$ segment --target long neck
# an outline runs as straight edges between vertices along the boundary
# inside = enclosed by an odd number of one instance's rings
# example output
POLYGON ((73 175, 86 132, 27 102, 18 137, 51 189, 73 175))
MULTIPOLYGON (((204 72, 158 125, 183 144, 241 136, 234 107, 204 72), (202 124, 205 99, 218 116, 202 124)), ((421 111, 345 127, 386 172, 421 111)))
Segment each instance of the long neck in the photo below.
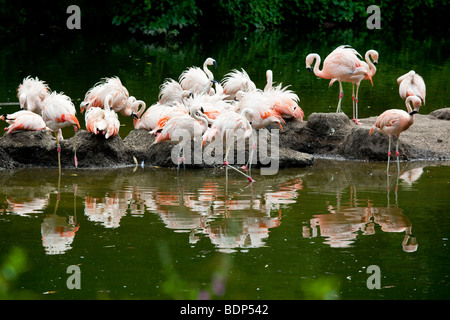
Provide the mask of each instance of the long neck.
POLYGON ((111 111, 111 106, 113 98, 112 95, 108 94, 105 98, 104 103, 104 109, 109 111, 110 109, 111 111))
POLYGON ((267 91, 272 88, 273 80, 273 74, 271 70, 267 70, 266 75, 267 83, 264 89, 264 91, 267 91))
POLYGON ((366 52, 365 56, 365 60, 369 66, 371 74, 372 75, 374 75, 375 74, 377 69, 376 68, 372 61, 371 62, 370 56, 373 51, 374 50, 370 50, 366 52))
POLYGON ((412 116, 419 112, 415 109, 418 108, 417 109, 419 108, 421 103, 420 99, 415 96, 408 96, 405 101, 405 103, 408 113, 412 116), (413 105, 415 107, 414 111, 411 107, 410 104, 412 101, 413 105))
POLYGON ((136 114, 139 118, 142 115, 146 108, 146 103, 144 101, 140 100, 136 100, 132 105, 131 109, 134 111, 137 111, 136 114), (142 106, 139 108, 137 107, 142 106))
POLYGON ((321 59, 319 55, 317 54, 313 54, 313 58, 316 60, 314 65, 314 69, 313 70, 315 75, 319 77, 322 77, 324 74, 323 70, 319 70, 319 67, 321 63, 321 59))
POLYGON ((206 74, 207 75, 209 80, 213 80, 214 79, 213 74, 207 67, 207 62, 205 61, 203 65, 203 70, 206 74))

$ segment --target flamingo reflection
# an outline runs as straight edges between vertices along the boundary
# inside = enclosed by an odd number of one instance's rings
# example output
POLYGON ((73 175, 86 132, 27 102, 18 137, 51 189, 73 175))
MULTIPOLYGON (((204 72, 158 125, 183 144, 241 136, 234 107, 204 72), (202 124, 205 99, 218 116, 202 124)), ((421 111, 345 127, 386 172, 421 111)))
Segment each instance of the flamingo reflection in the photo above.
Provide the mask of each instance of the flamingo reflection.
POLYGON ((317 214, 309 221, 309 225, 303 226, 303 237, 307 238, 318 237, 320 232, 320 236, 326 238, 325 243, 335 248, 340 248, 351 247, 359 235, 374 235, 377 224, 383 232, 395 233, 404 232, 405 236, 402 242, 402 249, 406 252, 413 252, 417 250, 418 244, 416 239, 412 234, 412 224, 408 217, 403 214, 403 210, 397 206, 398 177, 395 187, 395 193, 396 205, 390 205, 390 190, 389 179, 387 188, 388 196, 388 203, 386 207, 375 207, 369 198, 364 206, 358 206, 360 202, 356 199, 354 187, 351 187, 352 193, 350 202, 342 205, 338 202, 337 206, 328 205, 329 214, 317 214))

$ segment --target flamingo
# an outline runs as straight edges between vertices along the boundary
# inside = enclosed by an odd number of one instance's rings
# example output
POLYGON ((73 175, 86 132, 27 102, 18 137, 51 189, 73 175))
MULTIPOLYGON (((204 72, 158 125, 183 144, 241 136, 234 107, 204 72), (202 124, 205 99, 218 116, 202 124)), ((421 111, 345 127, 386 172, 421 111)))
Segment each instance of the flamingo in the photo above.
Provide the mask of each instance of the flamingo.
POLYGON ((389 138, 388 154, 387 173, 389 173, 389 164, 391 153, 391 139, 393 135, 397 137, 396 147, 397 165, 399 169, 399 153, 398 151, 399 137, 401 133, 409 128, 414 122, 413 115, 417 113, 421 105, 421 101, 418 97, 414 96, 410 96, 406 98, 405 103, 408 112, 398 109, 390 109, 385 111, 377 118, 376 122, 369 132, 369 136, 373 131, 377 131, 387 135, 389 138), (410 103, 412 102, 414 109, 411 109, 410 103))
POLYGON ((185 165, 184 153, 184 149, 189 141, 198 137, 201 137, 208 127, 208 121, 206 116, 197 108, 191 106, 189 115, 185 115, 171 118, 162 129, 160 133, 156 137, 153 144, 156 144, 165 141, 172 143, 178 143, 180 138, 182 137, 182 141, 180 143, 180 153, 178 159, 178 172, 181 162, 185 165), (186 133, 189 135, 190 139, 186 139, 186 133))
POLYGON ((236 93, 236 100, 237 98, 236 106, 237 112, 241 112, 245 109, 250 109, 252 113, 252 122, 251 124, 254 129, 260 129, 266 127, 272 123, 276 123, 283 130, 282 124, 284 121, 280 114, 275 110, 272 109, 272 105, 270 99, 266 96, 261 91, 255 90, 256 91, 244 92, 240 91, 236 93))
POLYGON ((42 108, 42 117, 48 127, 54 132, 57 144, 59 172, 61 175, 61 163, 60 156, 61 150, 60 143, 58 138, 57 131, 67 126, 73 125, 75 133, 75 143, 74 154, 75 167, 77 167, 76 146, 76 133, 80 125, 78 120, 76 117, 76 109, 70 98, 66 94, 53 92, 49 96, 45 98, 42 108))
POLYGON ((20 130, 35 131, 46 130, 50 130, 46 125, 46 124, 40 115, 31 111, 23 110, 16 112, 12 114, 5 114, 0 117, 0 119, 5 121, 10 125, 4 129, 8 133, 13 133, 20 130))
MULTIPOLYGON (((237 138, 237 140, 244 139, 244 140, 252 136, 252 132, 253 130, 250 122, 253 116, 253 111, 247 108, 241 111, 241 113, 237 113, 233 111, 227 111, 220 114, 213 123, 210 129, 204 133, 202 141, 202 146, 204 146, 206 142, 210 142, 214 139, 220 138, 223 142, 234 142, 233 136, 237 138)), ((223 163, 227 168, 230 167, 245 176, 251 182, 255 181, 249 176, 236 168, 229 166, 228 159, 228 154, 232 145, 231 143, 227 143, 227 145, 223 163)))
POLYGON ((300 100, 297 94, 293 91, 288 89, 288 86, 283 88, 281 83, 274 87, 272 86, 273 80, 273 74, 271 70, 267 70, 266 73, 267 83, 262 94, 266 96, 271 100, 272 108, 280 114, 282 118, 293 118, 298 120, 303 121, 304 113, 302 109, 297 105, 300 100))
POLYGON ((191 67, 184 71, 182 73, 179 78, 179 82, 183 90, 187 90, 194 94, 198 92, 202 92, 210 94, 212 87, 212 83, 215 82, 213 74, 208 68, 207 66, 212 65, 217 69, 217 63, 214 59, 209 57, 205 61, 203 65, 203 70, 198 67, 191 67))
MULTIPOLYGON (((379 55, 377 51, 371 49, 366 52, 365 57, 365 61, 360 61, 360 67, 365 68, 366 72, 359 75, 350 76, 347 81, 341 80, 347 82, 352 82, 352 89, 353 111, 353 121, 357 124, 361 124, 358 119, 358 98, 359 88, 362 80, 366 79, 371 81, 373 86, 373 82, 372 78, 375 74, 377 69, 376 70, 376 65, 378 62, 379 55), (356 83, 356 96, 354 87, 356 83)), ((330 81, 329 87, 338 79, 335 78, 330 81)), ((357 74, 361 72, 356 72, 357 74)))
POLYGON ((110 109, 110 105, 112 100, 112 96, 107 96, 109 97, 105 102, 104 108, 94 107, 89 108, 86 112, 85 116, 85 120, 87 131, 95 134, 102 133, 106 139, 116 136, 119 132, 120 124, 117 113, 110 109))
POLYGON ((322 70, 319 70, 321 59, 319 55, 315 53, 312 53, 307 56, 305 61, 307 70, 315 73, 315 75, 324 79, 336 79, 339 83, 339 89, 340 91, 339 100, 336 112, 341 112, 341 102, 344 94, 342 86, 342 82, 351 82, 358 83, 367 76, 371 81, 371 77, 366 67, 361 65, 361 61, 357 58, 362 56, 353 48, 344 45, 338 47, 325 58, 322 70), (312 70, 311 66, 315 60, 317 60, 312 70))
POLYGON ((171 105, 156 103, 150 107, 143 113, 144 110, 142 109, 137 113, 133 120, 134 128, 137 129, 143 129, 151 131, 151 133, 154 133, 162 128, 167 122, 170 118, 187 115, 190 113, 186 106, 182 105, 173 106, 171 105))
POLYGON ((23 110, 28 110, 41 115, 43 101, 49 94, 50 89, 48 85, 37 77, 32 79, 29 75, 28 77, 24 78, 22 83, 18 86, 17 91, 17 96, 19 100, 20 104, 20 108, 23 110))
POLYGON ((250 78, 247 72, 243 68, 242 71, 236 70, 238 69, 233 69, 232 71, 225 75, 224 80, 223 78, 222 83, 223 89, 225 94, 229 96, 226 98, 231 100, 235 99, 235 97, 238 91, 247 92, 251 91, 255 91, 257 88, 254 82, 250 78))
POLYGON ((180 83, 173 79, 168 78, 170 79, 166 79, 160 87, 160 91, 158 97, 158 102, 161 104, 184 104, 185 100, 192 96, 191 92, 183 89, 180 83))
POLYGON ((418 97, 422 100, 422 105, 426 104, 425 103, 426 91, 426 86, 422 77, 412 70, 397 79, 397 83, 399 84, 399 94, 402 99, 406 99, 409 95, 410 96, 414 95, 418 97))
POLYGON ((105 102, 110 95, 112 97, 110 108, 116 112, 120 113, 124 116, 132 116, 137 113, 140 105, 144 108, 147 106, 143 100, 137 100, 134 96, 130 96, 128 90, 122 83, 119 77, 112 77, 110 78, 103 78, 90 89, 89 89, 85 95, 84 101, 80 105, 80 109, 82 113, 87 109, 91 107, 97 107, 104 108, 105 102))

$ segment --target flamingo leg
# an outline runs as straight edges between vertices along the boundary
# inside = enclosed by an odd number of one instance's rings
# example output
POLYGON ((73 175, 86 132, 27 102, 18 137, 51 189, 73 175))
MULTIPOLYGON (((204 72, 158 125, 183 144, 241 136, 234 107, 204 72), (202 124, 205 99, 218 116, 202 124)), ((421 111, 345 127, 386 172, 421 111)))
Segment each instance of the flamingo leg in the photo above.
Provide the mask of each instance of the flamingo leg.
POLYGON ((341 109, 341 102, 344 95, 342 84, 341 80, 339 78, 338 82, 339 80, 339 88, 340 92, 339 97, 338 105, 336 113, 340 113, 342 112, 341 109))
POLYGON ((389 136, 389 140, 388 155, 387 171, 387 174, 389 174, 389 166, 391 153, 390 149, 391 151, 391 136, 389 136))
POLYGON ((61 175, 61 149, 59 141, 57 132, 54 132, 55 137, 56 139, 57 145, 58 161, 59 171, 59 175, 61 175))
POLYGON ((251 174, 251 166, 254 150, 256 147, 256 143, 254 135, 254 131, 252 129, 252 134, 250 138, 250 149, 251 147, 249 154, 249 158, 246 165, 241 168, 245 170, 248 169, 249 174, 251 174))
POLYGON ((398 173, 400 171, 399 158, 399 153, 398 149, 399 145, 399 140, 397 137, 396 148, 397 164, 398 173))
POLYGON ((228 170, 229 167, 243 175, 247 178, 249 182, 254 182, 254 180, 248 175, 244 173, 238 169, 232 166, 229 166, 228 161, 227 162, 228 155, 230 148, 229 146, 226 151, 226 153, 224 159, 224 164, 228 170))
POLYGON ((356 91, 355 102, 354 100, 355 105, 354 122, 357 124, 361 124, 358 119, 358 99, 360 83, 359 82, 356 86, 356 91))
POLYGON ((352 83, 352 98, 353 114, 353 121, 356 122, 355 119, 356 119, 355 116, 355 99, 356 101, 355 96, 354 87, 354 83, 352 83))
POLYGON ((75 168, 79 167, 78 166, 78 164, 76 152, 76 142, 77 130, 78 130, 77 126, 74 126, 75 135, 74 140, 74 158, 75 168))

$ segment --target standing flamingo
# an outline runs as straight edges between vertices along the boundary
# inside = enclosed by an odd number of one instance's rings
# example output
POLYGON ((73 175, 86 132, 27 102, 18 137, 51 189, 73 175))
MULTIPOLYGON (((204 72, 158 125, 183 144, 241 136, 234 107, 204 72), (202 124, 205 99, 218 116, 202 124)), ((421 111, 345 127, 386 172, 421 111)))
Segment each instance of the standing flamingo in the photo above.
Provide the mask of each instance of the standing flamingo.
POLYGON ((220 114, 214 121, 210 129, 203 134, 202 147, 206 142, 210 142, 214 139, 220 138, 227 145, 223 163, 227 168, 230 167, 245 176, 251 182, 255 181, 249 176, 236 168, 229 166, 228 159, 228 154, 234 142, 234 137, 236 137, 236 141, 243 139, 244 140, 252 136, 252 132, 253 130, 250 122, 253 116, 253 111, 249 109, 243 109, 240 114, 233 111, 226 111, 220 114))
POLYGON ((425 103, 426 91, 426 86, 422 77, 413 70, 397 79, 397 83, 399 84, 399 94, 402 99, 406 99, 409 96, 415 96, 419 97, 422 101, 422 105, 426 104, 425 103))
POLYGON ((336 112, 341 112, 341 102, 344 94, 342 86, 342 82, 349 82, 358 83, 367 76, 371 81, 371 77, 366 67, 361 65, 361 61, 357 58, 362 56, 354 49, 344 45, 338 47, 325 58, 322 70, 319 70, 321 59, 319 55, 315 53, 312 53, 307 56, 305 61, 307 70, 312 72, 313 71, 315 75, 324 79, 336 79, 339 83, 339 89, 340 91, 339 100, 336 112), (314 70, 312 70, 311 66, 315 59, 317 60, 314 66, 314 70))
POLYGON ((31 111, 23 110, 16 112, 12 114, 5 114, 0 117, 0 119, 5 121, 10 125, 4 129, 8 133, 13 133, 22 130, 31 131, 50 130, 46 125, 44 121, 40 115, 31 111))
POLYGON ((207 67, 209 65, 214 65, 215 68, 217 68, 217 62, 212 58, 207 58, 203 65, 203 70, 198 67, 191 67, 186 70, 181 74, 179 78, 179 82, 183 90, 187 90, 194 94, 198 92, 202 92, 210 94, 212 87, 212 83, 215 82, 213 74, 207 67))
MULTIPOLYGON (((378 56, 379 58, 378 52, 372 49, 367 51, 365 55, 365 61, 360 61, 360 67, 365 68, 366 73, 362 72, 363 73, 358 75, 361 72, 357 72, 349 77, 342 79, 342 81, 347 82, 352 82, 352 89, 353 111, 353 121, 357 124, 361 124, 358 119, 358 100, 359 88, 362 80, 366 79, 371 81, 373 86, 373 82, 372 78, 375 74, 377 69, 376 70, 376 65, 378 62, 378 56), (356 83, 356 95, 354 88, 356 83)), ((335 78, 330 81, 329 87, 338 79, 335 78)))
POLYGON ((59 172, 61 175, 61 162, 60 158, 61 150, 60 143, 58 138, 57 131, 67 126, 73 125, 75 133, 75 143, 74 154, 75 168, 78 164, 76 154, 76 133, 80 125, 78 120, 76 117, 76 109, 70 98, 62 93, 53 92, 43 101, 42 113, 42 117, 48 127, 54 132, 57 144, 59 172))
POLYGON ((110 105, 112 100, 112 96, 107 96, 109 97, 105 102, 104 108, 94 107, 89 108, 86 112, 85 116, 85 120, 87 131, 95 134, 102 133, 106 139, 116 136, 119 132, 120 124, 117 113, 110 109, 110 105))
POLYGON ((191 107, 189 115, 180 116, 171 118, 157 135, 153 143, 156 144, 165 141, 172 143, 179 143, 180 147, 180 151, 178 159, 178 166, 177 170, 179 171, 180 164, 182 161, 185 166, 184 149, 191 140, 195 138, 201 137, 208 127, 208 122, 207 117, 198 109, 200 108, 191 107), (188 134, 190 139, 186 139, 188 134), (179 142, 180 137, 183 141, 179 142))
POLYGON ((399 170, 399 154, 398 149, 399 141, 399 137, 402 132, 406 130, 413 124, 414 120, 413 115, 417 113, 421 105, 421 101, 418 97, 414 96, 407 97, 405 102, 406 106, 408 112, 398 109, 390 109, 385 111, 377 118, 376 122, 369 132, 369 136, 374 130, 386 134, 389 138, 388 154, 387 173, 389 173, 389 164, 391 153, 391 139, 393 135, 397 137, 396 147, 397 165, 399 170), (412 102, 414 109, 411 109, 410 102, 412 102))
POLYGON ((17 96, 19 100, 20 104, 20 108, 23 110, 28 110, 41 115, 43 101, 49 94, 50 90, 48 85, 43 81, 38 79, 38 77, 34 78, 34 79, 29 76, 24 78, 22 83, 18 87, 17 92, 17 96))

